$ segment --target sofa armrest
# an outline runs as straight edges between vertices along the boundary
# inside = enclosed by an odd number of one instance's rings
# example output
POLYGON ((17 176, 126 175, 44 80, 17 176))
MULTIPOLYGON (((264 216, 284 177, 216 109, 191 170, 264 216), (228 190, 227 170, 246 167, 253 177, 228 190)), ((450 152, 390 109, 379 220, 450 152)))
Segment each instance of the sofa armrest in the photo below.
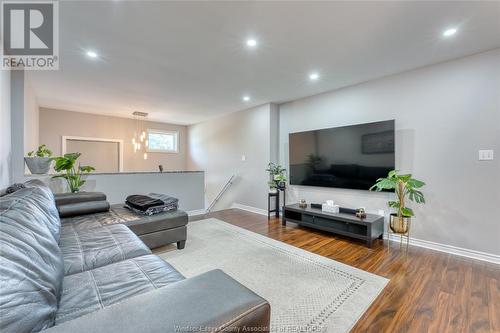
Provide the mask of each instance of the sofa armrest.
POLYGON ((195 277, 189 278, 158 290, 137 296, 82 317, 61 324, 44 331, 48 333, 61 333, 65 332, 78 333, 90 332, 99 333, 133 333, 137 332, 154 333, 179 332, 240 332, 246 330, 252 332, 269 332, 270 312, 270 306, 268 302, 230 277, 220 270, 213 270, 195 277))

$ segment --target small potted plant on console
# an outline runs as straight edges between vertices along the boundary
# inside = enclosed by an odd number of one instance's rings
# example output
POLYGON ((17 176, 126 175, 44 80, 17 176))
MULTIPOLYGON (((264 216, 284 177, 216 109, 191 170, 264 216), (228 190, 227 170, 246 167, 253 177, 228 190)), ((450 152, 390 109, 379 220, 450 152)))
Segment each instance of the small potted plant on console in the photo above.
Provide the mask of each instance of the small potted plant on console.
POLYGON ((401 234, 408 234, 411 218, 415 215, 412 209, 406 206, 406 198, 416 203, 425 203, 425 199, 423 193, 417 189, 422 188, 425 184, 424 182, 413 178, 411 174, 400 175, 396 169, 389 172, 387 177, 378 179, 375 185, 374 185, 369 189, 375 191, 394 190, 397 198, 397 200, 388 202, 389 207, 396 209, 398 212, 390 214, 390 228, 394 233, 401 234))
POLYGON ((28 168, 32 174, 44 174, 48 173, 52 159, 51 160, 52 151, 47 148, 45 144, 41 144, 36 151, 29 152, 25 158, 25 162, 28 168))

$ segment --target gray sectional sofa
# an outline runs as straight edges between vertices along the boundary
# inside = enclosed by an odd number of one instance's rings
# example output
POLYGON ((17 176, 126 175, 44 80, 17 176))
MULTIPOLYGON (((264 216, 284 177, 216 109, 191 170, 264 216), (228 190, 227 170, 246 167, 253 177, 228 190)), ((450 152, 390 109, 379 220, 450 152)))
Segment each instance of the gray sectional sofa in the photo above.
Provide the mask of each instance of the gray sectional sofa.
POLYGON ((5 333, 37 332, 44 330, 48 332, 156 332, 241 331, 245 328, 250 331, 268 332, 270 309, 269 303, 219 270, 215 270, 187 279, 169 264, 157 256, 124 224, 103 225, 92 223, 61 222, 55 205, 53 193, 39 181, 29 181, 25 188, 0 198, 0 332, 5 333))

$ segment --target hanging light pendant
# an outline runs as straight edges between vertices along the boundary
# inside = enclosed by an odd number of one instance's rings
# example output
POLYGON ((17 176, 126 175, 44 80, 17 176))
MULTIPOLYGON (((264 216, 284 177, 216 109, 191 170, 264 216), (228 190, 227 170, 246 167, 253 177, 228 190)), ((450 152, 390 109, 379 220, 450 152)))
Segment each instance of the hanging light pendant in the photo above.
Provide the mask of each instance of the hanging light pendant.
MULTIPOLYGON (((134 134, 132 139, 132 143, 134 148, 134 153, 141 150, 142 147, 146 150, 149 144, 146 137, 146 133, 144 129, 144 121, 148 114, 143 112, 135 111, 133 115, 135 122, 135 129, 134 134), (142 146, 141 143, 145 143, 142 146)), ((147 158, 147 152, 145 151, 144 150, 143 155, 144 160, 148 159, 147 158)))

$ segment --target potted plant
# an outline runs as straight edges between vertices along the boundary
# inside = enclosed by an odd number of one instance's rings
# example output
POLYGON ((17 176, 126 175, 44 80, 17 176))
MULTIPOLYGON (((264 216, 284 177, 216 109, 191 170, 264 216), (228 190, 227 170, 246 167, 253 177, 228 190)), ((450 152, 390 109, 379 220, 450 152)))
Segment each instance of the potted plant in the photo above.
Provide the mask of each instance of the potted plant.
POLYGON ((277 189, 281 190, 285 190, 286 184, 287 179, 285 173, 286 171, 287 170, 278 164, 271 162, 270 162, 266 171, 269 172, 270 178, 271 179, 267 182, 270 188, 270 192, 276 192, 277 189))
POLYGON ((270 181, 272 180, 268 181, 269 191, 271 193, 276 193, 277 191, 277 186, 275 181, 270 181))
POLYGON ((32 174, 46 174, 49 170, 51 162, 52 151, 47 148, 45 144, 41 144, 36 151, 30 151, 24 159, 26 164, 28 168, 32 174))
POLYGON ((70 191, 73 193, 79 192, 80 188, 84 185, 86 181, 81 177, 85 174, 95 170, 95 168, 91 166, 81 166, 79 163, 76 167, 76 161, 81 155, 81 153, 68 153, 63 156, 52 158, 55 162, 54 168, 56 172, 60 172, 61 173, 52 177, 55 178, 63 178, 67 181, 70 191))
POLYGON ((413 210, 406 206, 406 198, 416 203, 425 203, 425 199, 423 193, 417 189, 422 188, 425 184, 424 182, 413 178, 411 174, 399 175, 397 170, 393 170, 388 173, 388 177, 378 179, 375 185, 370 188, 370 190, 380 191, 387 190, 394 190, 397 198, 397 200, 388 202, 389 207, 396 209, 398 212, 390 214, 390 227, 393 232, 403 234, 407 233, 409 228, 409 224, 414 214, 413 210))

